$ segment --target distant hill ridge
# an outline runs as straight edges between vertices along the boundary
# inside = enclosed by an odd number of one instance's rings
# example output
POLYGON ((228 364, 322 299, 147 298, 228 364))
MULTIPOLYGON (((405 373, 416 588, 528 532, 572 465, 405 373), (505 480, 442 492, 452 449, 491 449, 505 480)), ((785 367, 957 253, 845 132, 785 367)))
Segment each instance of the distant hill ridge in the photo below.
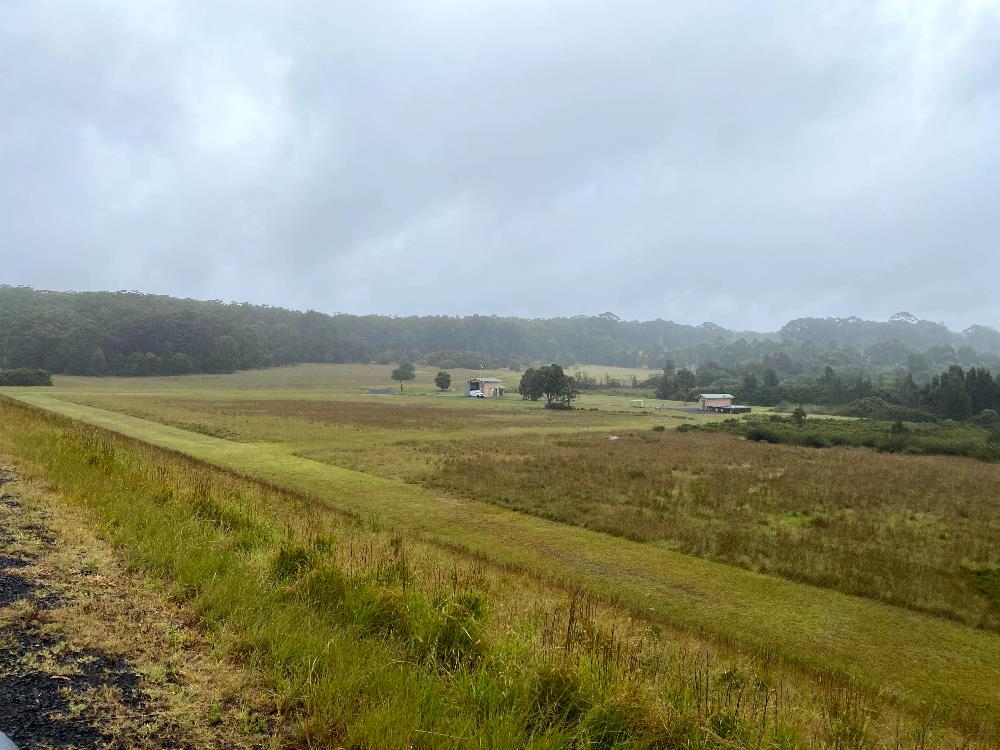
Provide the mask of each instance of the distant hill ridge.
POLYGON ((929 352, 931 363, 954 361, 969 364, 1000 356, 1000 332, 989 326, 974 326, 961 332, 901 312, 885 323, 855 318, 801 318, 789 322, 778 332, 733 331, 711 323, 692 325, 663 320, 625 321, 612 314, 543 319, 484 316, 395 316, 332 314, 239 303, 194 300, 129 292, 61 292, 0 285, 0 369, 41 368, 57 373, 146 375, 230 371, 305 362, 354 362, 416 360, 459 354, 489 367, 547 361, 661 368, 668 359, 680 365, 723 360, 730 366, 780 355, 798 361, 828 353, 843 364, 902 365, 912 356, 929 352))

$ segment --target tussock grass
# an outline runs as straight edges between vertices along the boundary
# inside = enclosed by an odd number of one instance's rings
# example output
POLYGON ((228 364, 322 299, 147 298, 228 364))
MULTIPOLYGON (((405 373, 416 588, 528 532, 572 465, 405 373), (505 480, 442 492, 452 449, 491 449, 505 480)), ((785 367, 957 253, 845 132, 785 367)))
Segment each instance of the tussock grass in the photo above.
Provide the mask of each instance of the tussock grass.
POLYGON ((683 552, 956 619, 978 627, 1000 631, 1000 601, 986 582, 1000 564, 1000 466, 942 457, 915 458, 845 449, 818 450, 755 444, 712 433, 629 433, 612 442, 597 434, 567 437, 523 436, 425 448, 424 474, 414 477, 435 488, 640 541, 661 543, 683 552))
POLYGON ((230 656, 267 676, 280 745, 388 747, 632 747, 890 747, 973 746, 977 743, 918 716, 895 714, 874 693, 837 682, 814 682, 781 670, 769 661, 720 650, 602 605, 588 595, 545 587, 523 576, 332 511, 302 496, 214 468, 182 456, 1 401, 0 451, 15 458, 24 473, 49 481, 65 498, 85 509, 137 570, 170 582, 230 656))

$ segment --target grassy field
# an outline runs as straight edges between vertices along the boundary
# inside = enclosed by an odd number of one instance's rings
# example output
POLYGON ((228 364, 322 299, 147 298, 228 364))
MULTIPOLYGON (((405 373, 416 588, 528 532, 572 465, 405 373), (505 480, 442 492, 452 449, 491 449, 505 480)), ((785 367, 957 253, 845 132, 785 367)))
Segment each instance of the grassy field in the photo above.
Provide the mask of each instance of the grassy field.
MULTIPOLYGON (((346 393, 366 392, 371 389, 398 389, 398 384, 389 377, 396 365, 376 365, 346 364, 338 365, 305 364, 292 367, 283 367, 221 375, 198 375, 139 378, 116 377, 92 378, 55 375, 55 385, 76 388, 97 388, 103 390, 179 391, 208 390, 261 390, 274 391, 346 393)), ((640 382, 660 372, 637 368, 625 368, 600 365, 580 365, 567 369, 570 374, 580 371, 599 380, 606 375, 629 384, 634 375, 640 382)), ((498 377, 504 381, 510 394, 516 396, 521 373, 501 368, 487 371, 458 369, 451 369, 453 392, 462 392, 466 380, 474 377, 487 376, 498 377)), ((404 383, 404 390, 416 393, 437 392, 433 379, 439 368, 417 365, 415 380, 404 383)))
POLYGON ((580 590, 651 622, 701 633, 715 643, 772 659, 830 684, 851 684, 883 706, 898 705, 911 717, 932 709, 936 720, 993 740, 1000 738, 1000 638, 992 632, 832 590, 838 589, 991 628, 995 622, 989 583, 996 557, 996 500, 989 491, 996 467, 960 459, 883 456, 847 448, 824 451, 743 443, 729 436, 655 432, 651 429, 714 419, 686 412, 632 408, 627 398, 597 394, 582 400, 583 411, 553 413, 516 399, 486 403, 407 385, 409 396, 366 394, 381 372, 374 366, 313 366, 231 376, 126 380, 59 379, 56 388, 8 392, 30 403, 319 498, 330 508, 349 511, 418 541, 444 545, 580 590))
MULTIPOLYGON (((522 436, 484 441, 465 451, 453 443, 419 451, 424 458, 403 473, 427 486, 640 541, 660 544, 688 553, 953 618, 979 627, 1000 630, 1000 590, 989 587, 988 577, 1000 570, 1000 466, 940 457, 918 459, 844 449, 824 451, 758 444, 721 435, 671 432, 629 432, 610 442, 605 435, 588 434, 553 440, 546 436, 522 436)), ((397 472, 399 468, 383 463, 378 470, 397 472)))
POLYGON ((739 653, 603 604, 579 590, 554 588, 514 571, 331 510, 315 501, 220 471, 169 452, 0 402, 0 461, 13 461, 30 482, 45 482, 105 533, 136 571, 171 585, 174 598, 194 613, 216 648, 264 682, 256 707, 272 747, 496 748, 986 747, 988 742, 948 728, 938 716, 901 714, 883 696, 840 681, 816 680, 769 659, 739 653))

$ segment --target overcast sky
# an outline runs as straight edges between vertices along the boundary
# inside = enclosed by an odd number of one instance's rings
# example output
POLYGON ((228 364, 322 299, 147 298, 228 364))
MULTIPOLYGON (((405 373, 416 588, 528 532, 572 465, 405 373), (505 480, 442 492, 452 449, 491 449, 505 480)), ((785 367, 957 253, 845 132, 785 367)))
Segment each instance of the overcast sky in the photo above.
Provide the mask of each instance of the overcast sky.
POLYGON ((332 0, 4 0, 0 25, 0 282, 54 289, 126 289, 346 312, 548 315, 614 312, 626 318, 717 322, 728 327, 773 329, 798 316, 855 315, 883 319, 901 309, 960 329, 975 322, 1000 325, 1000 1, 878 2, 595 0, 419 0, 340 2, 332 0))

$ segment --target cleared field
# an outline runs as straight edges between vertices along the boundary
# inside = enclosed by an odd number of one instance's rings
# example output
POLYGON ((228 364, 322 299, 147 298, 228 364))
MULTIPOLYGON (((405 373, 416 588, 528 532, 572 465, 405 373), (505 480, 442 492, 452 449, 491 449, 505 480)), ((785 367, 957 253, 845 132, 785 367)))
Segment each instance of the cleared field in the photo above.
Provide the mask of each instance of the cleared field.
MULTIPOLYGON (((1000 681, 1000 640, 996 635, 941 619, 684 555, 655 544, 637 542, 524 515, 450 492, 444 494, 400 480, 321 463, 294 454, 314 442, 318 434, 311 432, 305 446, 283 440, 238 442, 56 399, 47 394, 23 392, 21 398, 43 407, 324 499, 332 507, 351 511, 420 537, 458 547, 546 578, 578 586, 662 623, 701 631, 722 642, 779 657, 782 661, 840 681, 845 679, 915 712, 934 707, 951 722, 974 724, 994 738, 1000 721, 1000 700, 994 688, 1000 681)), ((359 427, 294 418, 285 422, 315 425, 317 429, 373 433, 372 445, 384 444, 390 434, 405 440, 398 430, 359 427)), ((648 417, 587 412, 581 418, 622 420, 622 425, 648 417)), ((430 435, 449 435, 447 429, 430 435)))
POLYGON ((196 389, 183 396, 68 390, 63 398, 233 441, 281 443, 297 456, 421 485, 457 498, 472 499, 776 575, 956 619, 981 628, 1000 629, 1000 594, 992 584, 1000 567, 1000 497, 993 490, 1000 479, 1000 466, 951 459, 892 456, 854 450, 821 451, 749 443, 720 435, 657 433, 650 428, 725 419, 677 411, 645 411, 628 408, 626 398, 601 396, 610 406, 597 411, 554 412, 520 400, 488 401, 450 397, 342 396, 289 398, 267 391, 235 396, 220 391, 196 389))
MULTIPOLYGON (((93 389, 148 392, 178 390, 186 392, 197 390, 290 390, 299 394, 304 390, 337 393, 353 393, 375 389, 399 389, 399 385, 390 378, 395 365, 361 364, 326 365, 318 364, 304 364, 291 367, 282 367, 217 375, 194 375, 135 378, 129 377, 111 377, 97 378, 74 376, 54 376, 56 386, 93 389)), ((522 373, 501 368, 487 371, 455 368, 447 370, 452 376, 451 392, 461 392, 467 379, 484 376, 494 376, 503 379, 509 392, 515 398, 522 373)), ((599 365, 581 365, 567 369, 570 374, 580 371, 599 380, 607 375, 630 384, 633 375, 641 381, 659 372, 636 368, 622 368, 599 365)), ((416 366, 416 379, 403 384, 405 391, 416 393, 432 393, 438 391, 433 379, 440 368, 425 366, 416 366)))
MULTIPOLYGON (((601 603, 577 590, 555 589, 525 575, 330 510, 325 504, 242 478, 142 443, 0 402, 0 465, 14 461, 29 482, 48 485, 51 499, 76 505, 83 521, 101 529, 136 572, 169 585, 219 651, 260 677, 253 729, 270 735, 269 747, 498 748, 609 748, 986 747, 990 741, 947 729, 936 711, 910 715, 896 711, 885 694, 783 668, 773 659, 742 655, 601 603)), ((228 720, 227 708, 212 708, 228 720)))

